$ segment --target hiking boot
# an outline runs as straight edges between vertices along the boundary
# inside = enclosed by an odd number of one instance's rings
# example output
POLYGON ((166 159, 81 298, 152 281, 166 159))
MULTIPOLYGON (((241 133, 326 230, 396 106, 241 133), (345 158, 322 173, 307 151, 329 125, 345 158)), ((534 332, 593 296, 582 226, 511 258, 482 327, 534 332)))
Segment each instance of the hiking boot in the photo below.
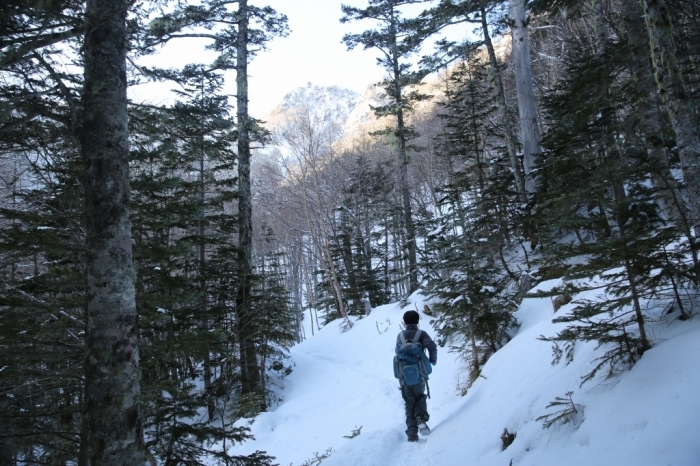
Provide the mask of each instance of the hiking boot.
POLYGON ((417 420, 417 426, 421 435, 424 436, 428 436, 430 433, 430 429, 427 425, 424 419, 419 417, 419 418, 415 419, 417 420))
POLYGON ((408 435, 408 438, 407 438, 409 442, 417 442, 419 439, 418 435, 408 435))

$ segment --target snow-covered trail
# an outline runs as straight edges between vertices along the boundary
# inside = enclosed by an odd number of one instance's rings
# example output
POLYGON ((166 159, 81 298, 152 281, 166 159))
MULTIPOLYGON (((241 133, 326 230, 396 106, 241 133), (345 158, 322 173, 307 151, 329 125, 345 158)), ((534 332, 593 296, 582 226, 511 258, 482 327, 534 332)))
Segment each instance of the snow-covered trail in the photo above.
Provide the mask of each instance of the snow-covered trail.
MULTIPOLYGON (((598 381, 579 387, 580 377, 590 369, 595 353, 595 344, 577 344, 572 364, 561 362, 552 366, 551 344, 538 340, 539 335, 553 335, 559 327, 551 323, 552 309, 549 299, 526 299, 516 315, 521 325, 513 340, 491 358, 481 371, 483 376, 462 396, 466 373, 462 363, 446 348, 439 348, 438 363, 430 380, 431 398, 428 402, 432 432, 429 438, 408 444, 404 431, 403 402, 391 369, 394 344, 404 310, 424 308, 421 296, 415 296, 407 308, 389 305, 374 309, 371 315, 356 322, 353 329, 343 334, 333 323, 290 351, 295 366, 281 394, 284 400, 274 411, 260 414, 250 427, 256 439, 234 448, 237 455, 263 449, 275 457, 281 466, 299 465, 332 447, 334 452, 322 466, 403 466, 407 464, 438 466, 480 465, 485 466, 517 466, 577 465, 700 466, 700 366, 695 359, 700 352, 700 316, 683 323, 670 318, 653 326, 656 344, 630 371, 617 378, 598 381), (578 423, 544 429, 536 418, 548 412, 546 404, 572 390, 574 401, 584 407, 578 423), (503 452, 500 437, 504 428, 517 433, 516 441, 503 452), (361 426, 361 434, 353 439, 343 438, 361 426)), ((425 315, 419 325, 436 337, 425 315)), ((556 286, 555 280, 540 286, 556 286)))
MULTIPOLYGON (((333 323, 291 350, 293 372, 285 380, 285 387, 281 394, 284 401, 272 411, 258 415, 251 426, 256 441, 243 444, 234 450, 238 454, 262 449, 277 457, 277 462, 283 466, 298 465, 329 448, 336 450, 345 444, 362 445, 358 441, 372 438, 390 453, 386 459, 374 458, 375 464, 391 465, 396 457, 390 450, 402 451, 400 447, 406 443, 404 410, 398 382, 393 376, 392 361, 395 342, 404 310, 392 304, 374 309, 370 316, 357 320, 351 330, 344 333, 333 323), (348 442, 347 436, 361 426, 361 435, 348 442)), ((454 411, 451 405, 460 400, 455 395, 459 382, 457 374, 463 379, 456 356, 443 348, 439 348, 438 361, 430 380, 431 399, 427 402, 432 420, 428 423, 434 428, 454 411)), ((430 318, 422 313, 420 326, 436 340, 436 335, 429 323, 430 318)), ((423 298, 417 295, 407 309, 423 309, 423 298)), ((323 463, 332 464, 332 456, 323 463)))

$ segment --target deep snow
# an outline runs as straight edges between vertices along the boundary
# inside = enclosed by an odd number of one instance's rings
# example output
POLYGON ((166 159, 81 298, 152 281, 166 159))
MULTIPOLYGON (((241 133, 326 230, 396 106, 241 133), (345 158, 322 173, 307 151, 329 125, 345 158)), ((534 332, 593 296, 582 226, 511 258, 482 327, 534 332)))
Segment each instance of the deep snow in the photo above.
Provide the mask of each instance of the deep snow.
MULTIPOLYGON (((279 395, 285 400, 270 412, 259 414, 253 421, 241 420, 239 425, 249 425, 256 439, 230 449, 237 455, 264 449, 282 466, 299 465, 332 447, 335 451, 322 466, 391 466, 418 465, 443 466, 520 466, 575 465, 700 466, 700 316, 681 323, 672 314, 649 326, 655 344, 631 370, 609 380, 599 378, 580 387, 580 377, 590 371, 593 358, 601 352, 592 344, 577 343, 572 364, 552 364, 551 344, 537 339, 540 335, 553 336, 562 324, 552 324, 553 310, 550 298, 525 299, 515 315, 521 324, 514 338, 485 364, 480 377, 462 397, 467 372, 464 362, 448 351, 449 344, 439 349, 438 362, 430 379, 431 398, 428 402, 432 435, 414 444, 406 442, 403 403, 391 366, 395 340, 404 310, 423 309, 423 297, 416 293, 403 310, 397 303, 376 308, 344 334, 334 322, 291 350, 292 371, 279 395), (562 397, 571 390, 574 403, 583 407, 575 422, 544 429, 536 418, 552 411, 545 407, 558 396, 562 397), (500 436, 505 428, 517 434, 515 441, 503 452, 500 436), (343 438, 361 426, 361 434, 353 439, 343 438)), ((420 327, 437 339, 429 318, 422 313, 420 327)), ((553 279, 535 288, 545 290, 562 283, 553 279)), ((569 311, 573 303, 562 307, 557 314, 569 311)))

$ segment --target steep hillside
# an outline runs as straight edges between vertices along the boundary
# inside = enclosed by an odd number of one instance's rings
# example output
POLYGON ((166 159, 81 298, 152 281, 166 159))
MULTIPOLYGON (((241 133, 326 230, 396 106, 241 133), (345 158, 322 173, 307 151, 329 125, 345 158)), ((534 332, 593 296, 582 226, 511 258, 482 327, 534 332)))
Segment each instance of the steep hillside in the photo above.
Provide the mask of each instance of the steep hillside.
MULTIPOLYGON (((321 463, 325 466, 476 465, 488 466, 599 465, 654 465, 687 466, 700 464, 700 396, 700 369, 695 359, 700 352, 700 321, 697 317, 685 323, 664 315, 652 326, 655 344, 631 370, 611 379, 597 379, 580 387, 580 377, 589 371, 596 356, 600 354, 593 343, 576 345, 573 362, 552 364, 551 345, 537 338, 556 333, 550 298, 526 299, 516 313, 520 326, 512 340, 483 366, 482 375, 464 395, 466 370, 447 346, 440 349, 437 365, 430 380, 431 398, 428 403, 432 435, 414 445, 406 442, 402 399, 391 369, 394 343, 404 309, 423 309, 423 297, 414 294, 407 308, 391 305, 379 307, 344 334, 333 323, 290 351, 294 367, 281 394, 284 400, 275 410, 260 415, 250 424, 256 439, 236 448, 236 454, 266 449, 283 466, 298 466, 331 448, 335 451, 321 463), (579 412, 569 422, 544 429, 538 417, 554 411, 546 406, 557 397, 565 397, 568 391, 579 412), (503 451, 501 438, 504 428, 517 435, 513 443, 503 451), (361 434, 349 440, 352 432, 360 427, 361 434)), ((420 326, 435 336, 428 317, 423 314, 420 326)), ((561 283, 554 279, 535 288, 546 290, 561 283)), ((571 307, 570 303, 557 311, 564 314, 571 307)))

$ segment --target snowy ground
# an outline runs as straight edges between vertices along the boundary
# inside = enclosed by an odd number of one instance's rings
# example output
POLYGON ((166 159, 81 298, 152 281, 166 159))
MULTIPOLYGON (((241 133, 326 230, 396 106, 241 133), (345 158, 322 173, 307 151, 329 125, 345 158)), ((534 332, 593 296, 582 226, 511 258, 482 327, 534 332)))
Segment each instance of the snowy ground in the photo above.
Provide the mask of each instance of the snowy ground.
MULTIPOLYGON (((516 336, 482 368, 482 377, 461 397, 467 376, 462 362, 444 348, 439 349, 438 362, 430 379, 431 397, 429 401, 431 436, 414 444, 406 442, 402 400, 391 367, 395 340, 404 310, 423 309, 423 297, 414 294, 408 308, 390 305, 375 308, 369 316, 357 321, 351 330, 343 334, 334 322, 290 351, 294 367, 281 394, 284 401, 271 412, 261 413, 250 426, 256 439, 236 447, 232 452, 242 454, 264 449, 282 466, 299 465, 332 447, 334 451, 322 466, 402 466, 407 465, 454 466, 529 466, 570 465, 699 466, 700 458, 700 316, 681 323, 671 315, 651 326, 654 345, 630 371, 608 380, 598 379, 579 388, 580 377, 589 371, 596 353, 594 344, 577 344, 573 363, 552 365, 551 344, 537 339, 540 335, 553 336, 556 332, 550 298, 525 300, 515 316, 521 324, 516 336), (563 397, 568 391, 582 412, 576 422, 546 429, 535 419, 549 412, 545 407, 558 396, 563 397), (500 436, 505 428, 518 435, 512 445, 503 451, 500 436), (344 438, 361 426, 361 434, 353 439, 344 438)), ((436 337, 427 316, 422 316, 420 327, 436 337)), ((538 287, 545 290, 560 283, 551 280, 538 287)), ((567 312, 572 304, 562 307, 557 313, 567 312)))

